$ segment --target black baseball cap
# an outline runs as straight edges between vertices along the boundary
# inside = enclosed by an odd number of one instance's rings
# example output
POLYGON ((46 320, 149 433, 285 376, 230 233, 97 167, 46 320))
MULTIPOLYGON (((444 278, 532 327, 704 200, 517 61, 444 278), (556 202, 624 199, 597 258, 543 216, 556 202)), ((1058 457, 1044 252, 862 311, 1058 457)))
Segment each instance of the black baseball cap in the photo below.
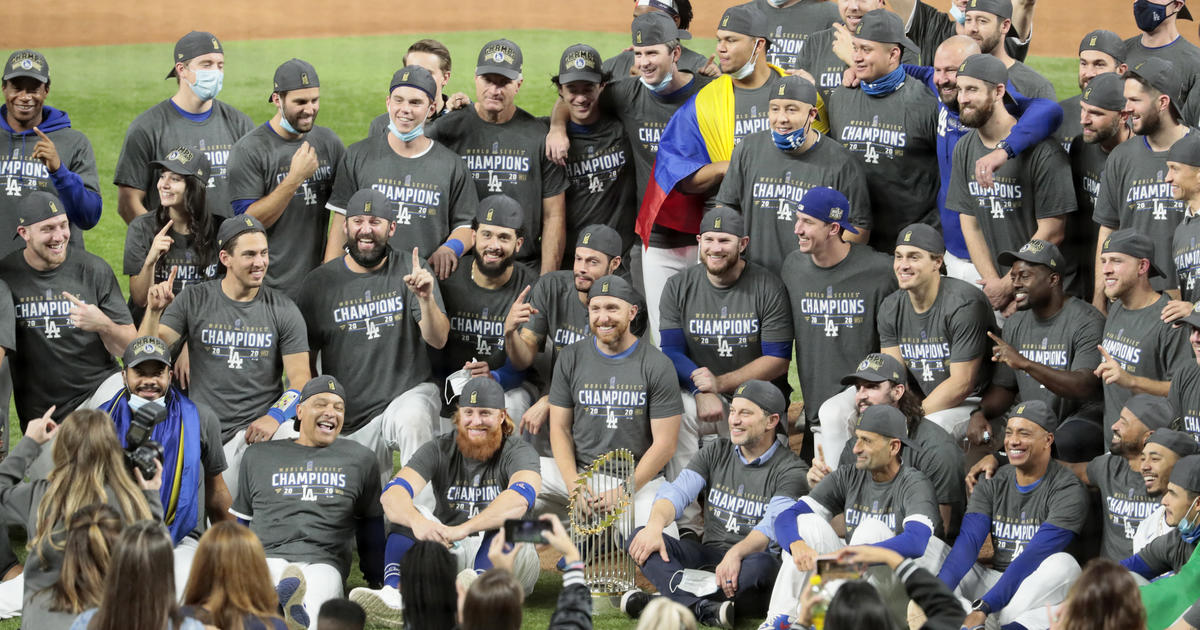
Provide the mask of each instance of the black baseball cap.
POLYGON ((885 437, 898 439, 905 444, 909 444, 907 428, 907 419, 899 409, 890 405, 871 405, 859 416, 854 429, 876 433, 885 437))
MULTIPOLYGON (((272 94, 320 86, 316 70, 309 62, 296 58, 292 58, 279 66, 274 73, 272 94)), ((268 102, 272 101, 269 96, 268 102)))
POLYGON ((1116 112, 1122 111, 1125 106, 1124 88, 1125 82, 1123 77, 1114 73, 1104 73, 1091 78, 1083 90, 1081 96, 1081 102, 1107 111, 1116 112))
POLYGON ((415 65, 408 65, 398 70, 394 73, 390 82, 388 92, 389 96, 397 87, 407 86, 416 88, 426 93, 432 102, 437 92, 437 84, 431 73, 426 68, 415 65))
POLYGON ((178 40, 175 45, 172 66, 166 78, 171 78, 176 76, 174 64, 188 61, 202 55, 212 53, 223 53, 223 49, 217 37, 209 32, 191 31, 178 40))
POLYGON ((1190 455, 1181 458, 1176 463, 1170 476, 1170 483, 1175 484, 1188 491, 1193 492, 1200 492, 1200 455, 1190 455))
POLYGON ((170 367, 171 359, 167 344, 157 337, 151 336, 142 336, 135 339, 128 344, 123 355, 123 362, 126 369, 131 368, 148 361, 158 361, 170 367))
POLYGON ((900 233, 896 242, 896 247, 904 245, 916 247, 937 256, 944 255, 945 251, 944 238, 934 227, 921 223, 917 223, 904 228, 900 233))
POLYGON ((594 282, 588 292, 588 300, 601 296, 615 297, 637 307, 641 302, 641 298, 629 283, 618 276, 609 274, 601 277, 594 282))
POLYGON ((897 383, 904 383, 906 379, 906 369, 899 360, 885 353, 870 353, 858 365, 855 372, 843 376, 840 382, 842 386, 848 386, 859 380, 863 380, 876 383, 886 381, 897 383))
POLYGON ((632 42, 634 46, 649 46, 663 44, 676 40, 691 39, 691 34, 677 26, 673 18, 665 13, 654 11, 635 17, 631 25, 632 42))
POLYGON ((1173 327, 1178 327, 1185 324, 1190 325, 1196 328, 1200 329, 1200 301, 1197 301, 1192 310, 1188 315, 1173 322, 1173 327))
POLYGON ((45 220, 57 217, 64 212, 60 199, 52 193, 44 191, 33 191, 20 200, 18 207, 18 226, 30 226, 45 220))
POLYGON ((476 217, 478 223, 519 230, 524 224, 524 211, 518 202, 513 198, 503 194, 496 194, 485 198, 479 202, 476 217))
POLYGON ((2 79, 6 81, 17 77, 30 77, 42 83, 49 83, 49 69, 47 61, 42 53, 29 49, 14 51, 9 57, 4 67, 2 79))
POLYGON ((957 73, 958 77, 970 77, 993 84, 1005 85, 1008 80, 1008 70, 1002 61, 992 55, 974 54, 966 58, 959 68, 957 73))
POLYGON ((1170 103, 1175 106, 1176 110, 1181 110, 1183 105, 1180 95, 1180 78, 1172 62, 1158 57, 1149 57, 1129 69, 1129 71, 1145 80, 1148 84, 1161 93, 1170 97, 1170 103))
POLYGON ((300 393, 299 403, 303 403, 313 396, 323 393, 331 393, 341 398, 345 401, 345 390, 338 380, 333 375, 320 375, 311 379, 305 384, 300 393))
POLYGON ((517 80, 521 75, 523 59, 521 50, 517 44, 507 39, 497 39, 489 42, 483 46, 479 54, 475 73, 477 76, 488 74, 499 74, 511 80, 517 80))
POLYGON ((765 15, 752 4, 748 3, 733 6, 725 10, 719 23, 717 29, 734 32, 752 37, 765 39, 770 41, 765 15))
POLYGON ((1126 409, 1140 420, 1142 424, 1152 431, 1169 428, 1176 416, 1167 400, 1164 398, 1147 394, 1138 394, 1129 398, 1124 405, 1126 409))
POLYGON ((1147 444, 1152 443, 1161 445, 1170 450, 1180 457, 1184 457, 1200 453, 1200 444, 1187 432, 1165 428, 1154 430, 1147 440, 1147 444))
POLYGON ((502 386, 496 381, 490 377, 478 376, 470 379, 465 385, 459 398, 458 407, 465 407, 497 409, 506 409, 505 397, 502 386))
POLYGON ((1001 265, 1010 266, 1018 260, 1045 266, 1062 274, 1066 267, 1066 261, 1057 246, 1050 242, 1039 239, 1032 239, 1016 251, 1005 251, 999 254, 997 260, 1001 265))
POLYGON ((817 186, 809 189, 805 192, 797 206, 797 211, 817 219, 825 223, 837 223, 845 230, 854 234, 860 233, 851 223, 849 219, 849 201, 841 192, 829 187, 817 186))
POLYGON ((1140 258, 1148 259, 1150 263, 1150 276, 1166 276, 1157 266, 1154 261, 1155 244, 1149 236, 1142 234, 1131 228, 1114 231, 1104 242, 1101 249, 1102 253, 1120 253, 1140 258))
POLYGON ((859 38, 877 42, 895 44, 912 51, 919 52, 919 48, 906 36, 903 21, 898 15, 889 10, 880 8, 870 11, 863 15, 855 31, 854 36, 859 38))
POLYGON ((817 95, 816 86, 809 80, 799 76, 784 76, 777 81, 777 87, 773 88, 770 100, 794 100, 815 106, 817 102, 817 95))
POLYGON ((210 171, 210 163, 205 153, 197 148, 188 146, 178 146, 170 151, 161 159, 153 161, 149 164, 181 175, 197 177, 203 179, 207 178, 210 171))
POLYGON ((1195 167, 1200 165, 1200 134, 1194 133, 1188 133, 1172 145, 1168 151, 1166 159, 1169 162, 1176 162, 1195 167))
POLYGON ((1038 400, 1032 400, 1019 403, 1007 414, 1007 419, 1022 418, 1031 421, 1052 434, 1059 425, 1059 419, 1044 401, 1038 400))
POLYGON ((752 379, 745 382, 734 390, 732 398, 743 398, 752 402, 758 406, 768 415, 777 414, 786 419, 787 402, 783 395, 777 387, 766 381, 752 379))
POLYGON ((383 193, 372 188, 363 188, 354 193, 347 204, 345 216, 347 219, 357 216, 377 216, 393 222, 396 218, 395 205, 383 193))
POLYGON ((247 214, 240 215, 228 218, 223 221, 218 229, 217 241, 218 247, 222 248, 229 242, 241 234, 247 232, 261 232, 265 234, 265 228, 261 222, 256 218, 247 214))
POLYGON ((1098 51, 1109 55, 1119 64, 1124 62, 1126 51, 1124 42, 1120 36, 1112 31, 1097 29, 1086 34, 1080 42, 1079 52, 1090 51, 1098 51))
POLYGON ((584 81, 594 83, 602 83, 603 76, 601 66, 602 60, 597 50, 585 44, 577 44, 569 47, 564 51, 560 59, 559 72, 556 78, 561 85, 576 81, 584 81))
POLYGON ((728 234, 740 238, 746 235, 744 219, 740 213, 724 205, 709 209, 704 215, 700 224, 699 233, 716 232, 728 234))
POLYGON ((622 255, 622 241, 620 235, 611 227, 601 224, 594 224, 586 227, 580 233, 575 244, 577 249, 581 247, 592 249, 600 252, 611 258, 622 255))
POLYGON ((1004 19, 1011 19, 1013 10, 1011 0, 969 0, 965 11, 980 11, 990 13, 1004 19))

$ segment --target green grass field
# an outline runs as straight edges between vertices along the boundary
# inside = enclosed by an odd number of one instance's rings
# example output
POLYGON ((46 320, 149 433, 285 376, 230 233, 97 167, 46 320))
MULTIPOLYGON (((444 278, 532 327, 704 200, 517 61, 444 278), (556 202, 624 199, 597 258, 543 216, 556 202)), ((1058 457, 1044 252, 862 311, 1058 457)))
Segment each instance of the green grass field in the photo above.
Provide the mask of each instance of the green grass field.
MULTIPOLYGON (((172 43, 42 49, 51 67, 52 89, 46 103, 69 112, 74 127, 89 136, 96 154, 105 211, 99 224, 85 235, 88 250, 101 256, 119 271, 126 227, 116 211, 116 187, 112 184, 113 172, 127 125, 142 111, 174 93, 176 82, 162 80, 169 68, 172 43)), ((417 35, 291 40, 226 41, 226 78, 219 98, 243 110, 259 124, 271 117, 276 109, 266 102, 275 66, 294 56, 313 63, 322 81, 320 124, 330 127, 348 145, 364 137, 370 120, 385 110, 386 86, 409 44, 417 35)), ((428 34, 446 44, 454 54, 454 71, 447 93, 462 91, 474 98, 473 68, 477 52, 484 42, 503 36, 514 40, 523 48, 525 81, 518 96, 518 105, 536 115, 546 115, 556 96, 549 78, 557 72, 558 59, 565 48, 581 41, 595 47, 606 57, 629 45, 628 34, 549 31, 477 31, 428 34)), ((534 594, 527 601, 524 628, 546 628, 555 603, 561 579, 556 574, 544 573, 534 594)), ((1061 99, 1076 91, 1076 61, 1063 58, 1032 58, 1029 63, 1053 82, 1061 99)), ((632 628, 632 622, 621 615, 597 617, 598 629, 632 628)), ((688 47, 711 55, 714 39, 693 39, 688 47)), ((19 629, 19 619, 0 621, 0 630, 19 629)), ((17 435, 16 409, 10 409, 11 429, 17 435)), ((759 620, 741 622, 740 628, 754 628, 759 620)), ((360 577, 352 578, 348 588, 363 585, 360 577)), ((13 542, 23 556, 23 540, 13 542)), ((119 278, 127 291, 127 277, 119 278)))

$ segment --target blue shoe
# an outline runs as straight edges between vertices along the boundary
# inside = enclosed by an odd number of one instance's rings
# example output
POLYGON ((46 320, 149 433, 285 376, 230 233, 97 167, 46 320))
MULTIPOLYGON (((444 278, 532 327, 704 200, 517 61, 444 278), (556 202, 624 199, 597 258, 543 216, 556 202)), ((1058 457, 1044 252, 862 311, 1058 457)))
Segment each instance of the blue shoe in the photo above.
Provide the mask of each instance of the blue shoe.
POLYGON ((285 623, 290 630, 306 630, 311 622, 303 603, 306 592, 306 582, 300 567, 294 564, 289 564, 283 571, 280 579, 275 588, 285 623))

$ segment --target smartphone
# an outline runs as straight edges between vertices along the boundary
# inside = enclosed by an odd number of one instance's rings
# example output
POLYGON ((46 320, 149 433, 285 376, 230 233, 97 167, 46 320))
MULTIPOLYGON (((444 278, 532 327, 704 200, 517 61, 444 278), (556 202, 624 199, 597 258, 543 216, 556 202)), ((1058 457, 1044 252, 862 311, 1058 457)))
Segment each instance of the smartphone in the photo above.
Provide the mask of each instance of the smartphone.
POLYGON ((838 579, 853 580, 861 577, 861 569, 860 565, 852 563, 840 563, 832 556, 827 557, 818 557, 817 562, 817 572, 821 577, 823 581, 838 579))
POLYGON ((538 519, 507 519, 504 524, 505 541, 511 543, 524 542, 538 544, 549 544, 543 533, 551 531, 552 527, 551 523, 538 519))

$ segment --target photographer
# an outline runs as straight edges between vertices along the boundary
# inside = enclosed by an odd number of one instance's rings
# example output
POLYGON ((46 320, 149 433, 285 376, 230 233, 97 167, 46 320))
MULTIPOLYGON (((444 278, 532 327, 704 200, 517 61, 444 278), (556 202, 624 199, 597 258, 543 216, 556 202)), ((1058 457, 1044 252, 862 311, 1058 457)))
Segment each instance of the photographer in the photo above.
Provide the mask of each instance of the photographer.
POLYGON ((181 596, 204 524, 205 510, 212 521, 234 520, 228 511, 233 500, 221 474, 227 468, 221 441, 219 420, 211 410, 192 401, 171 383, 170 355, 165 343, 156 337, 143 336, 132 341, 124 351, 124 388, 100 408, 112 416, 118 440, 125 449, 126 458, 145 473, 153 467, 155 457, 163 466, 163 481, 160 498, 175 550, 175 583, 181 596))
POLYGON ((57 583, 63 562, 67 525, 73 514, 92 503, 105 503, 117 509, 126 523, 163 516, 158 491, 162 487, 161 464, 157 464, 152 478, 146 479, 139 469, 130 474, 108 414, 95 410, 76 410, 65 418, 61 426, 51 419, 54 411, 52 406, 43 416, 30 422, 23 438, 0 465, 0 523, 24 525, 30 536, 29 549, 22 580, 11 580, 0 586, 5 593, 11 588, 23 593, 25 608, 32 608, 30 599, 57 583), (56 440, 52 448, 53 469, 47 478, 23 482, 29 467, 52 437, 56 440))

